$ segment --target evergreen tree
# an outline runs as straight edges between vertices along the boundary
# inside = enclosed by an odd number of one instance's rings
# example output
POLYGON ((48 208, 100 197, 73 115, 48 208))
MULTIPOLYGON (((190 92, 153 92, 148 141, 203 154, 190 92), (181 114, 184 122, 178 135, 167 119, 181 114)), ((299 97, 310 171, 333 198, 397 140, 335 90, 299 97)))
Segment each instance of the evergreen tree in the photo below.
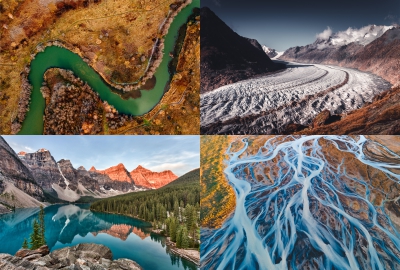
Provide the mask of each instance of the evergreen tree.
POLYGON ((179 219, 180 219, 179 210, 179 206, 178 201, 175 201, 174 204, 174 217, 178 218, 179 219))
POLYGON ((29 248, 27 239, 25 238, 23 243, 22 246, 23 249, 28 249, 29 248))
POLYGON ((44 210, 43 206, 40 206, 39 219, 39 242, 40 246, 46 245, 45 234, 45 222, 44 218, 45 214, 44 215, 44 210))
POLYGON ((170 237, 172 242, 175 242, 176 241, 177 233, 177 224, 176 219, 175 217, 171 219, 169 227, 169 231, 170 237))
POLYGON ((37 220, 35 219, 33 223, 33 231, 30 236, 30 242, 31 248, 32 250, 36 249, 40 247, 41 240, 40 239, 40 226, 37 220))
POLYGON ((179 226, 176 232, 176 246, 177 248, 181 248, 182 246, 182 226, 179 226))
POLYGON ((181 233, 181 248, 188 248, 189 246, 189 240, 187 228, 184 226, 182 226, 181 233))

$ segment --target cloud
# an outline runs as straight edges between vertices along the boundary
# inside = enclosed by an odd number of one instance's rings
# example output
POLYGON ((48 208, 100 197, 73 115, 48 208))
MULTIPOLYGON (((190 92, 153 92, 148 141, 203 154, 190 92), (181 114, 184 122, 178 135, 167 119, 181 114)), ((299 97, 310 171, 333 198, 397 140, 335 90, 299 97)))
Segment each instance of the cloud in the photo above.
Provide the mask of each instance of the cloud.
POLYGON ((18 152, 22 151, 30 153, 37 151, 32 148, 28 146, 20 144, 14 142, 10 142, 12 143, 9 143, 12 148, 18 153, 18 152))
POLYGON ((396 26, 398 26, 400 23, 400 17, 393 15, 390 14, 386 16, 385 19, 386 21, 390 21, 391 25, 396 26))
POLYGON ((217 6, 221 6, 221 0, 213 0, 214 4, 217 6))
POLYGON ((174 172, 177 171, 182 171, 187 172, 188 164, 181 162, 177 162, 175 163, 165 163, 157 165, 149 166, 145 167, 153 171, 160 172, 167 170, 170 170, 174 172))
POLYGON ((324 40, 328 40, 331 35, 332 35, 332 31, 330 27, 328 25, 327 29, 326 29, 322 32, 316 35, 317 38, 324 40))

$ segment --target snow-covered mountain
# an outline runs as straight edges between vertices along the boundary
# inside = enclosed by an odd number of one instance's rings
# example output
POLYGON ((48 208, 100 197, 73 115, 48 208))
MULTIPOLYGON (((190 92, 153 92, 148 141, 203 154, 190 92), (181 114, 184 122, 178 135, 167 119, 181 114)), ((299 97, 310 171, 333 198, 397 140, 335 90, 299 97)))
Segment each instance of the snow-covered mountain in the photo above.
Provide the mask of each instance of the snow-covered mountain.
POLYGON ((274 49, 268 47, 264 45, 262 45, 262 48, 265 53, 272 59, 278 59, 284 52, 277 51, 274 49))
POLYGON ((395 85, 399 84, 400 76, 399 69, 397 68, 400 57, 400 26, 382 26, 370 25, 359 29, 349 28, 346 30, 335 33, 329 28, 317 35, 317 39, 314 43, 303 46, 290 47, 280 58, 281 60, 303 63, 317 63, 335 65, 359 69, 359 70, 373 73, 381 77, 395 85))
POLYGON ((358 29, 349 27, 347 30, 334 33, 332 31, 329 27, 325 30, 317 35, 317 39, 314 44, 316 45, 318 49, 323 49, 329 46, 341 46, 349 44, 353 42, 364 46, 367 45, 376 39, 380 37, 388 30, 394 28, 393 26, 385 26, 369 25, 358 29))

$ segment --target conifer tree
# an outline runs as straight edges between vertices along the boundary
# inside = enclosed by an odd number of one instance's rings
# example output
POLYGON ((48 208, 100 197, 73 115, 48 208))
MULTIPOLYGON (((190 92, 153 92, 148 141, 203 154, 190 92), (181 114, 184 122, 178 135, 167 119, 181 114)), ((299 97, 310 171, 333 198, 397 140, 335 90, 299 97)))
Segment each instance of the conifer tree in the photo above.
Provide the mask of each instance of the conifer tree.
POLYGON ((28 249, 29 248, 27 239, 25 238, 23 243, 22 246, 23 249, 28 249))
POLYGON ((174 218, 172 218, 169 226, 169 230, 171 241, 174 242, 176 241, 177 233, 177 224, 175 216, 174 218))
POLYGON ((177 248, 181 248, 182 246, 182 226, 179 226, 176 232, 176 246, 177 248))
POLYGON ((31 248, 32 250, 36 249, 40 247, 41 240, 40 239, 40 226, 37 220, 35 219, 33 223, 33 231, 30 236, 30 242, 31 248))
POLYGON ((189 246, 189 240, 187 228, 184 226, 182 226, 181 231, 181 248, 188 248, 189 246))
POLYGON ((45 234, 45 222, 44 218, 45 214, 44 215, 44 210, 43 206, 40 206, 39 219, 39 245, 41 246, 46 245, 45 234))

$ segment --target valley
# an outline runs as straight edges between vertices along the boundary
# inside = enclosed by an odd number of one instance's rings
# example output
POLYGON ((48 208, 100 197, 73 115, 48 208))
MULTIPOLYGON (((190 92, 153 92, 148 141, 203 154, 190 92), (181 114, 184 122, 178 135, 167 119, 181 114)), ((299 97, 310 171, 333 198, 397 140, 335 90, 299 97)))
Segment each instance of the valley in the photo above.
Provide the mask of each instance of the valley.
POLYGON ((374 97, 391 87, 390 83, 375 75, 353 69, 328 65, 316 64, 306 64, 286 62, 287 69, 275 74, 256 77, 218 88, 210 92, 201 95, 201 112, 202 134, 252 134, 280 134, 285 133, 286 125, 294 123, 306 126, 311 125, 313 119, 322 111, 327 110, 333 115, 345 114, 361 107, 366 103, 371 102, 374 97))
MULTIPOLYGON (((300 46, 292 46, 298 42, 284 31, 297 35, 292 29, 271 23, 270 19, 265 19, 268 27, 264 30, 279 40, 263 34, 262 29, 255 30, 248 28, 251 23, 240 17, 229 15, 231 11, 224 11, 219 6, 209 3, 224 16, 225 22, 208 7, 203 6, 201 10, 203 25, 207 25, 203 31, 201 64, 202 70, 201 78, 202 82, 200 102, 201 120, 200 133, 205 135, 222 134, 345 134, 397 134, 400 126, 399 109, 396 102, 398 94, 400 68, 399 64, 400 30, 398 24, 386 25, 369 24, 358 28, 350 27, 335 31, 329 27, 314 36, 314 42, 300 46), (246 28, 251 38, 242 37, 232 26, 236 20, 241 22, 241 27, 246 28), (263 40, 264 44, 281 44, 280 51, 268 45, 261 45, 258 40, 263 40), (282 50, 282 45, 290 43, 292 47, 282 50), (253 39, 256 32, 259 39, 253 39), (275 31, 276 26, 282 31, 275 31)), ((245 9, 257 13, 255 6, 262 6, 261 2, 245 9)), ((307 24, 297 31, 310 34, 307 24)), ((231 6, 238 9, 240 3, 236 2, 231 6)), ((259 27, 258 22, 252 27, 259 27)), ((303 36, 299 35, 298 39, 302 40, 303 36)), ((244 12, 243 17, 249 15, 244 12)))

